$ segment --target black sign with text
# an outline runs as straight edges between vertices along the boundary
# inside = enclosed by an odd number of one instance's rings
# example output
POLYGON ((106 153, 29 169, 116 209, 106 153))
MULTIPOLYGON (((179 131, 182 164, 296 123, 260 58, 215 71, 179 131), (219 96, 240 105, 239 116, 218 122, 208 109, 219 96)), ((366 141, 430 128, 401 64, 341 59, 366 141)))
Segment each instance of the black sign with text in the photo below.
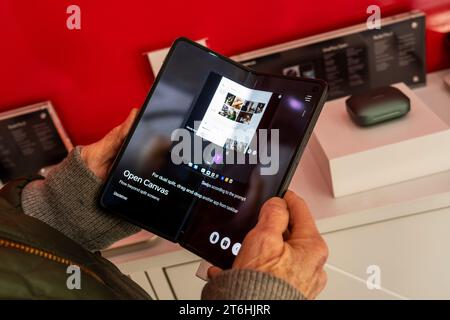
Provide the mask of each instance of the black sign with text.
POLYGON ((11 117, 0 120, 0 179, 3 183, 18 177, 24 175, 37 173, 40 169, 60 162, 67 154, 67 150, 58 132, 48 111, 49 110, 37 110, 32 112, 11 117))
POLYGON ((254 70, 262 72, 323 79, 327 81, 330 87, 328 96, 329 100, 352 94, 363 92, 375 88, 401 82, 411 86, 425 84, 426 79, 425 60, 425 16, 420 13, 412 13, 409 17, 398 19, 392 18, 386 23, 382 23, 381 29, 368 30, 365 25, 358 28, 337 30, 328 36, 318 36, 316 41, 312 40, 305 45, 298 41, 299 45, 286 46, 290 49, 280 50, 267 48, 263 54, 247 59, 252 53, 239 55, 234 58, 254 70))

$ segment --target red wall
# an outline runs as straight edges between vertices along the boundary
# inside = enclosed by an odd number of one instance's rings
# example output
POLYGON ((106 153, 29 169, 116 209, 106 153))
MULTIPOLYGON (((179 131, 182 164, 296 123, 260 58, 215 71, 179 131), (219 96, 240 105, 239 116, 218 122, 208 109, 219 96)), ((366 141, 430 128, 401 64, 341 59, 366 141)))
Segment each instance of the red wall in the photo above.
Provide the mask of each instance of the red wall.
MULTIPOLYGON (((385 16, 416 8, 431 12, 450 7, 450 0, 383 0, 331 0, 325 1, 303 0, 213 1, 209 0, 179 1, 132 0, 126 1, 74 0, 48 0, 32 1, 0 0, 0 37, 2 45, 0 52, 0 111, 48 99, 53 102, 72 140, 77 144, 87 144, 99 138, 124 118, 131 107, 140 107, 153 80, 150 68, 143 52, 167 46, 177 37, 182 35, 194 39, 208 37, 210 47, 226 55, 230 55, 365 21, 367 16, 365 10, 369 4, 379 4, 385 16), (66 27, 66 7, 74 3, 81 7, 81 30, 70 31, 66 27)), ((427 32, 428 70, 435 70, 447 66, 442 35, 427 32)))

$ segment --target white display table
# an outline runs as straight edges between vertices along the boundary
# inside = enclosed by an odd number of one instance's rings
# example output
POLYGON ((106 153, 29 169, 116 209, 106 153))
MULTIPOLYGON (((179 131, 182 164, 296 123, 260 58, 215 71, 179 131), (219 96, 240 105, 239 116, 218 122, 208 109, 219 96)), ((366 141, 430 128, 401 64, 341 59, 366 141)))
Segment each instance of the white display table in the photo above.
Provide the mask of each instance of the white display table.
POLYGON ((404 83, 393 85, 400 90, 409 98, 411 110, 406 116, 369 127, 361 127, 352 122, 347 112, 345 102, 348 97, 337 99, 326 103, 310 140, 309 147, 330 189, 335 197, 344 196, 440 172, 450 170, 450 148, 441 147, 450 144, 450 126, 442 120, 409 89, 404 83))

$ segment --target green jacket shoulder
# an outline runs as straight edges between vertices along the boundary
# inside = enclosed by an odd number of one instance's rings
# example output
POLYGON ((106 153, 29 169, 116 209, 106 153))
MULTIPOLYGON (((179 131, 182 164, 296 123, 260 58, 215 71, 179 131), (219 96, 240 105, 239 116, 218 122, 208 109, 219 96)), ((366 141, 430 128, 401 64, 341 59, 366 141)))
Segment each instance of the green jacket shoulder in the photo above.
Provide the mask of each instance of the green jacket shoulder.
POLYGON ((15 180, 4 186, 0 191, 0 257, 0 298, 15 299, 149 299, 148 294, 130 279, 121 273, 119 269, 99 254, 90 252, 60 232, 39 220, 23 214, 21 206, 21 192, 25 185, 31 181, 41 177, 35 176, 15 180))

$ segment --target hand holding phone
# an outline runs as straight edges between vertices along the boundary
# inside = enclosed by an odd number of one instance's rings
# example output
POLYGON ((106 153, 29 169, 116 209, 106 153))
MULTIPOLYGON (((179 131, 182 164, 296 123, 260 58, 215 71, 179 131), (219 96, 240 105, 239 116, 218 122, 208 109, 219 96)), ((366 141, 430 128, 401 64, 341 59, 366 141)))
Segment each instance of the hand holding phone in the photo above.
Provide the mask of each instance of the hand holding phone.
MULTIPOLYGON (((328 254, 328 247, 318 231, 313 218, 305 202, 292 191, 287 191, 284 198, 275 197, 268 200, 261 209, 258 222, 254 228, 248 233, 244 240, 240 251, 233 264, 232 269, 247 269, 269 273, 289 283, 299 291, 308 299, 314 299, 325 288, 327 277, 324 267, 328 254)), ((208 278, 220 277, 223 271, 216 267, 209 267, 208 278)), ((217 290, 206 286, 205 291, 217 290)))
POLYGON ((130 129, 137 115, 137 109, 132 109, 127 118, 123 123, 114 128, 102 139, 92 144, 85 146, 81 150, 81 156, 84 162, 94 175, 102 180, 105 180, 114 160, 118 153, 121 146, 129 132, 130 129))

